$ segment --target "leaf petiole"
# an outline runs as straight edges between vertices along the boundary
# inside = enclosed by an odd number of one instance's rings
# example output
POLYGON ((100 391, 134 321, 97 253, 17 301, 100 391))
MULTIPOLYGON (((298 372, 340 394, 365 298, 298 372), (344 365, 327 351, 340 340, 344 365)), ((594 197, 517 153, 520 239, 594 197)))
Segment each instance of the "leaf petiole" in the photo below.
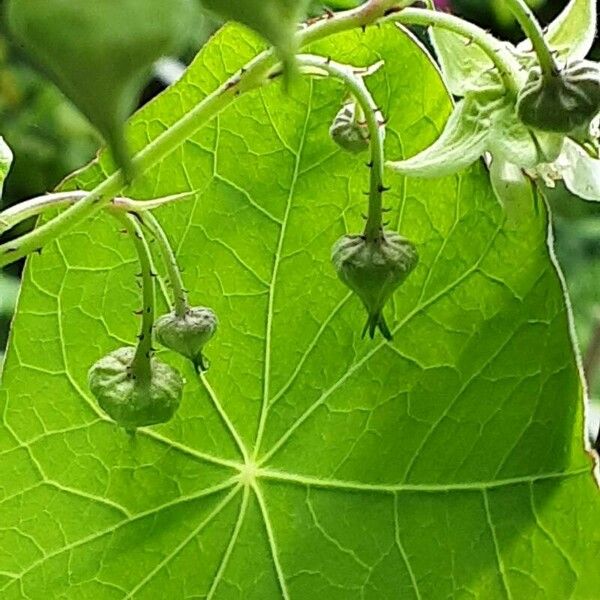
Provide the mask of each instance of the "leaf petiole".
MULTIPOLYGON (((85 199, 89 193, 84 191, 71 191, 44 195, 21 202, 0 213, 0 235, 8 231, 20 223, 30 218, 38 216, 49 210, 72 205, 85 199)), ((191 197, 196 192, 186 192, 154 199, 141 201, 122 197, 114 198, 106 209, 115 211, 142 214, 151 211, 161 206, 191 197)))

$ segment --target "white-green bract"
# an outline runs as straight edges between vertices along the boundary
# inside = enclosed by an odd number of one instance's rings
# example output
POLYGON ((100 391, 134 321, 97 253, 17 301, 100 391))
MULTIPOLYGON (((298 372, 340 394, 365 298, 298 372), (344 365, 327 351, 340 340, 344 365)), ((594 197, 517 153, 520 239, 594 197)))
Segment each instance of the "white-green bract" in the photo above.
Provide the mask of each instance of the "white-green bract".
MULTIPOLYGON (((562 179, 569 190, 579 197, 590 200, 600 200, 600 164, 595 126, 589 133, 591 148, 568 136, 527 128, 519 119, 516 109, 516 98, 508 94, 490 57, 475 43, 453 32, 432 28, 430 33, 449 91, 460 99, 440 138, 430 147, 410 158, 389 163, 396 171, 412 176, 437 177, 459 171, 483 156, 496 164, 492 170, 493 182, 503 198, 512 185, 527 187, 524 173, 553 186, 555 180, 562 179)), ((564 66, 583 59, 588 55, 594 41, 597 23, 596 0, 572 0, 547 30, 544 38, 559 64, 564 66)), ((536 65, 536 56, 528 40, 516 46, 509 43, 496 41, 498 54, 503 55, 507 63, 513 65, 513 77, 520 86, 525 85, 528 70, 536 65)))

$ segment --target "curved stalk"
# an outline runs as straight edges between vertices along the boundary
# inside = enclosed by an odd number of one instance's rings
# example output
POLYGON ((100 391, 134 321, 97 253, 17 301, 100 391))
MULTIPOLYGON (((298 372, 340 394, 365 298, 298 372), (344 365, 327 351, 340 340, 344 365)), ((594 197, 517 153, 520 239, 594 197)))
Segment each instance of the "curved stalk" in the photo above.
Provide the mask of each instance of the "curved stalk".
POLYGON ((166 234, 159 221, 150 213, 148 212, 140 216, 144 226, 152 233, 158 244, 170 280, 174 295, 173 302, 175 313, 178 317, 183 317, 187 312, 189 308, 188 296, 184 286, 176 256, 166 234))
MULTIPOLYGON (((0 235, 8 231, 27 219, 39 216, 48 210, 60 208, 74 204, 85 199, 89 192, 81 191, 71 191, 44 195, 21 202, 0 213, 0 235)), ((191 197, 196 192, 188 192, 164 197, 142 201, 119 197, 112 200, 112 205, 106 207, 115 211, 141 214, 155 209, 166 204, 191 197)))
POLYGON ((30 218, 38 216, 47 210, 64 207, 72 204, 85 198, 88 192, 75 191, 44 195, 24 201, 12 206, 0 213, 0 234, 5 233, 20 223, 30 218))
POLYGON ((137 252, 141 271, 143 305, 142 310, 142 323, 135 354, 131 366, 132 372, 138 381, 150 381, 151 377, 152 338, 155 314, 155 283, 152 268, 151 252, 140 225, 135 217, 125 214, 116 214, 115 216, 127 231, 133 242, 137 252))
POLYGON ((524 32, 531 42, 536 54, 543 74, 550 77, 556 76, 559 72, 558 66, 544 38, 544 34, 539 22, 530 8, 523 0, 504 0, 510 10, 524 32))
POLYGON ((382 225, 382 202, 384 166, 384 149, 382 132, 377 117, 378 108, 360 75, 361 70, 367 72, 363 69, 357 69, 348 65, 343 65, 318 56, 306 55, 301 55, 296 58, 300 67, 304 66, 322 70, 342 81, 347 87, 359 105, 364 114, 369 132, 371 152, 370 175, 369 206, 368 215, 364 233, 367 239, 372 241, 381 237, 382 225))
POLYGON ((395 12, 383 18, 382 22, 391 21, 407 25, 418 25, 428 27, 436 27, 450 31, 463 37, 478 45, 487 55, 498 71, 506 90, 513 96, 517 95, 520 87, 516 75, 519 71, 520 67, 516 60, 512 57, 496 39, 481 28, 450 14, 425 9, 407 8, 399 12, 395 12))
MULTIPOLYGON (((240 71, 207 96, 177 122, 135 155, 131 161, 136 174, 141 175, 177 148, 242 94, 263 85, 269 71, 277 62, 274 51, 270 49, 258 55, 240 71)), ((0 246, 0 268, 22 258, 46 245, 59 236, 67 232, 86 219, 91 217, 108 204, 127 185, 122 171, 117 171, 96 187, 88 196, 53 219, 24 235, 0 246)), ((397 11, 411 4, 415 0, 371 0, 357 8, 336 14, 332 17, 325 16, 298 33, 298 43, 301 47, 340 32, 375 23, 390 11, 397 11)))

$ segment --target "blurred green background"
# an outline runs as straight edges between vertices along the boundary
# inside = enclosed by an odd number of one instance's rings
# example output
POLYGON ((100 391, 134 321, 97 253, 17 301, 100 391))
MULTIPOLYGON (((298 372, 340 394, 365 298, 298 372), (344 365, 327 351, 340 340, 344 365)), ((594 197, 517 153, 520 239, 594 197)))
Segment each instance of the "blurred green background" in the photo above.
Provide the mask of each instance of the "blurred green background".
MULTIPOLYGON (((14 152, 15 162, 6 184, 2 208, 53 189, 66 175, 88 162, 98 150, 101 142, 85 121, 54 87, 36 74, 7 36, 0 22, 0 132, 14 152)), ((559 188, 551 196, 555 227, 557 255, 564 270, 570 292, 581 351, 593 396, 600 397, 600 211, 600 205, 581 201, 559 188)), ((516 40, 523 38, 501 0, 437 0, 437 7, 465 17, 507 39, 516 40)), ((147 101, 177 77, 178 72, 219 25, 198 11, 195 35, 189 40, 187 52, 175 61, 167 62, 157 69, 156 76, 141 101, 147 101)), ((0 274, 0 354, 6 343, 10 321, 17 295, 21 265, 14 265, 0 274)), ((548 23, 567 5, 567 0, 530 0, 543 23, 548 23)), ((361 0, 332 0, 324 4, 333 11, 358 5, 361 0)), ((313 9, 315 15, 322 12, 323 4, 317 1, 313 9)), ((596 47, 594 56, 600 59, 600 47, 596 47)), ((4 3, 0 0, 0 12, 4 3)))

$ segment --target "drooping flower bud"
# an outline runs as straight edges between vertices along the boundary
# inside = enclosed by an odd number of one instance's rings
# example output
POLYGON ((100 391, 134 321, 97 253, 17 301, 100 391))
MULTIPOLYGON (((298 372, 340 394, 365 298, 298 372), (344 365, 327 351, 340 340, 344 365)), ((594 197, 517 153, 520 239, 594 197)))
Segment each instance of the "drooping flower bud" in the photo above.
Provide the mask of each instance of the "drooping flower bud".
POLYGON ((356 154, 368 150, 370 143, 369 131, 366 122, 360 120, 360 111, 355 100, 345 103, 336 116, 329 130, 330 136, 335 143, 345 150, 356 154))
POLYGON ((532 70, 526 84, 519 95, 517 107, 520 119, 525 125, 543 131, 567 134, 588 130, 592 121, 600 111, 600 66, 593 62, 583 60, 572 63, 555 75, 549 76, 542 74, 539 69, 532 70))
POLYGON ((362 235, 345 235, 335 243, 332 252, 332 261, 341 281, 360 297, 368 313, 368 318, 362 336, 368 331, 372 339, 378 327, 386 339, 391 340, 392 335, 383 315, 383 308, 394 292, 415 268, 418 262, 418 254, 414 245, 408 240, 395 232, 384 232, 379 239, 369 241, 362 235))
POLYGON ((181 318, 174 311, 159 318, 155 324, 155 331, 156 339, 164 346, 186 357, 203 370, 206 369, 202 354, 202 349, 215 333, 218 326, 218 320, 215 314, 210 308, 202 307, 191 307, 181 318))
POLYGON ((146 379, 136 377, 132 366, 136 351, 135 347, 123 347, 112 352, 95 363, 90 369, 88 375, 89 387, 102 409, 119 425, 129 430, 134 430, 139 427, 168 422, 174 415, 181 402, 184 382, 177 370, 155 358, 150 358, 150 377, 146 379))

